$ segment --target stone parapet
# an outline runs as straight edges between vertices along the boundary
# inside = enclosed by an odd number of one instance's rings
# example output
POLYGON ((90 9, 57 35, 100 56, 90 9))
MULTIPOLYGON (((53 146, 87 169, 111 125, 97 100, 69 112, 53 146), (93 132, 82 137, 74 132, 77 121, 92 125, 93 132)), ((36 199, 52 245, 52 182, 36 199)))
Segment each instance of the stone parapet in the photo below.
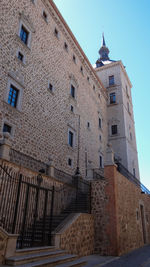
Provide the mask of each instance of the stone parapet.
POLYGON ((93 215, 89 214, 77 213, 75 214, 71 214, 65 221, 65 225, 63 222, 63 225, 58 228, 54 234, 55 245, 60 248, 63 249, 67 250, 68 252, 72 254, 76 254, 80 256, 84 256, 88 255, 93 254, 94 250, 94 224, 93 215))

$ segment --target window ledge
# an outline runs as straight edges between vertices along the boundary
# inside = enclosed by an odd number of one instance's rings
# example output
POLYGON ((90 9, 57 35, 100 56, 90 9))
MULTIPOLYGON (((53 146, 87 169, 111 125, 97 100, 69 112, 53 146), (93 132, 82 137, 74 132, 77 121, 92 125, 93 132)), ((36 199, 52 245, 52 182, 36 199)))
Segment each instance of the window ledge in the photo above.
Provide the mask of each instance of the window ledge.
POLYGON ((72 151, 73 153, 75 150, 75 146, 71 147, 68 143, 67 145, 68 149, 72 151))
POLYGON ((19 41, 23 46, 25 48, 29 51, 31 51, 31 48, 27 45, 21 40, 19 35, 17 33, 16 36, 17 41, 19 41))
POLYGON ((15 56, 16 59, 18 63, 19 63, 24 67, 26 67, 26 62, 24 62, 17 58, 19 57, 15 56))
POLYGON ((47 19, 42 15, 41 15, 43 20, 48 24, 48 19, 47 19))
POLYGON ((4 105, 8 106, 6 107, 12 110, 13 112, 17 112, 21 114, 23 113, 21 109, 20 111, 17 107, 14 107, 9 104, 4 100, 3 101, 4 105))
POLYGON ((107 89, 116 87, 118 85, 114 84, 112 85, 108 85, 110 86, 106 87, 107 89))
POLYGON ((118 103, 108 103, 107 106, 113 106, 118 105, 118 103))
POLYGON ((69 96, 69 99, 71 99, 76 103, 77 103, 77 99, 71 96, 71 93, 69 96))
POLYGON ((47 89, 48 93, 52 94, 53 96, 54 94, 54 89, 52 92, 48 87, 47 89))

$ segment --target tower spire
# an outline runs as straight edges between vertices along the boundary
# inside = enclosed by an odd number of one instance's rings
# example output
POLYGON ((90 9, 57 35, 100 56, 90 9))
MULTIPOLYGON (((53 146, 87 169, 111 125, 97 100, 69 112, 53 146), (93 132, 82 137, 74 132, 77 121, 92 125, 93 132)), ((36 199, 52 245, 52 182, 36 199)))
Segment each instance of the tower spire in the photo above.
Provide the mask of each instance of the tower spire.
POLYGON ((101 47, 99 51, 100 56, 100 60, 104 61, 109 60, 109 55, 108 57, 109 51, 109 50, 106 46, 104 35, 104 32, 102 35, 102 43, 101 47))
POLYGON ((100 46, 106 46, 104 35, 104 31, 102 34, 102 45, 100 46))

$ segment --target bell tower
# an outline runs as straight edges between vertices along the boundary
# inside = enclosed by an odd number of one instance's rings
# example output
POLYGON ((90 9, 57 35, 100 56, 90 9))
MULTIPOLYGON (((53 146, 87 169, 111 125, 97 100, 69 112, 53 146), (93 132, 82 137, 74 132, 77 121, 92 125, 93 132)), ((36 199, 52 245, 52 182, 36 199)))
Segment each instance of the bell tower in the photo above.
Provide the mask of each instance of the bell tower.
POLYGON ((117 61, 109 59, 109 49, 107 48, 103 33, 102 38, 102 43, 101 47, 99 51, 100 57, 96 62, 96 66, 95 70, 97 74, 106 88, 108 97, 107 110, 108 136, 108 143, 111 143, 113 150, 115 154, 115 158, 131 173, 137 178, 139 179, 139 171, 137 151, 134 121, 133 109, 131 91, 132 85, 129 78, 125 68, 121 60, 117 61))

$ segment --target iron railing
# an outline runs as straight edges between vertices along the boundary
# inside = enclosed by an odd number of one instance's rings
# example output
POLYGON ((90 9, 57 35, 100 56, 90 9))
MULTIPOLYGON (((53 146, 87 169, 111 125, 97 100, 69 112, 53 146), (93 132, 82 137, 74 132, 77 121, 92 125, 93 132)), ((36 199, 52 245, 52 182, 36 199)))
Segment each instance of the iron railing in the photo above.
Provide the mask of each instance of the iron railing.
POLYGON ((14 233, 19 235, 17 243, 17 248, 47 245, 51 245, 51 239, 52 225, 54 216, 60 214, 69 207, 70 212, 76 212, 75 207, 77 207, 79 212, 80 208, 79 202, 80 198, 90 212, 90 183, 78 177, 71 178, 72 184, 63 184, 53 181, 47 177, 42 178, 41 174, 34 177, 23 176, 22 174, 14 172, 11 168, 4 164, 0 166, 0 225, 9 233, 14 233))
POLYGON ((121 163, 116 161, 115 163, 117 164, 117 170, 124 176, 133 183, 141 189, 142 193, 149 194, 150 196, 150 191, 139 181, 141 180, 139 180, 124 167, 121 163))

